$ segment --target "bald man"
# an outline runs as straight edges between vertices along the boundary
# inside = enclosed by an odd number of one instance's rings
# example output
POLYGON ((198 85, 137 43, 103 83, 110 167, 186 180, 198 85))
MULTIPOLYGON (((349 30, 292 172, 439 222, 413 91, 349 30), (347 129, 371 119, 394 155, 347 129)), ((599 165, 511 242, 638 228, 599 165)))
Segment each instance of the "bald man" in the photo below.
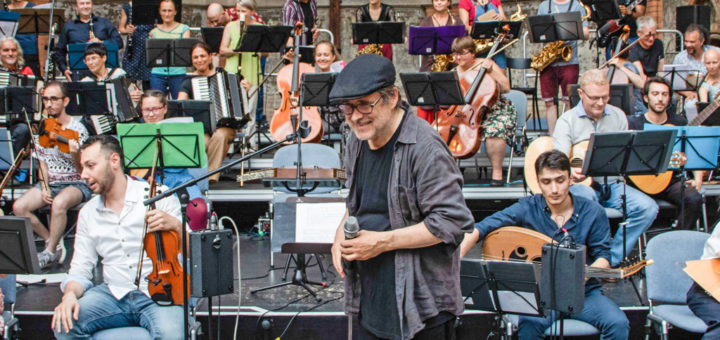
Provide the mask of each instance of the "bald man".
POLYGON ((210 27, 223 27, 232 20, 231 16, 226 11, 222 5, 218 3, 211 3, 208 7, 206 12, 207 16, 207 25, 210 27))

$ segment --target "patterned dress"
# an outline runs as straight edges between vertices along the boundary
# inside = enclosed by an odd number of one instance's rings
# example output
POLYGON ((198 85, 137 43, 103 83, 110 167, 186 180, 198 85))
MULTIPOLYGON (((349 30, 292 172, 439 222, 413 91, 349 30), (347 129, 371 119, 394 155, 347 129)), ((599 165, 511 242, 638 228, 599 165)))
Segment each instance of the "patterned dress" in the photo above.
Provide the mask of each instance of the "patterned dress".
POLYGON ((506 143, 510 144, 514 135, 517 116, 517 111, 511 102, 503 96, 501 95, 488 114, 484 118, 482 125, 484 132, 484 138, 492 137, 504 139, 506 143))
MULTIPOLYGON (((147 67, 145 49, 145 43, 151 30, 153 29, 154 25, 139 25, 132 35, 132 42, 126 48, 122 63, 123 68, 132 80, 136 80, 149 81, 151 70, 147 67)), ((129 3, 124 3, 122 8, 128 18, 130 18, 131 7, 129 3)))

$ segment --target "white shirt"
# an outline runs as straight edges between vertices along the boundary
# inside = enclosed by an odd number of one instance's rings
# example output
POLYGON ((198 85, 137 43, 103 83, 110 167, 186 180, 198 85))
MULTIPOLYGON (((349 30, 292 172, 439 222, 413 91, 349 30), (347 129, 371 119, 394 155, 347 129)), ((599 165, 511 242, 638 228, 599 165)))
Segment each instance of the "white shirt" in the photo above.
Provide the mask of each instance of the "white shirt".
POLYGON ((701 56, 700 60, 695 59, 694 56, 688 54, 687 50, 683 50, 675 56, 673 60, 673 64, 680 65, 689 65, 696 70, 700 70, 704 74, 708 73, 707 72, 704 62, 704 53, 710 49, 714 49, 720 53, 720 49, 714 46, 704 45, 703 48, 703 53, 701 56))
MULTIPOLYGON (((104 206, 104 201, 100 195, 94 197, 86 203, 79 212, 75 239, 74 252, 67 278, 62 282, 61 288, 64 292, 67 282, 74 281, 81 283, 86 290, 92 287, 91 281, 98 257, 102 257, 104 282, 108 284, 109 289, 115 298, 120 299, 131 291, 136 290, 135 281, 138 259, 141 249, 146 207, 142 203, 147 193, 148 183, 143 181, 137 181, 127 177, 128 181, 125 196, 125 204, 120 216, 110 209, 104 206)), ((181 220, 181 211, 179 201, 175 195, 156 202, 156 208, 161 210, 181 220)), ((140 290, 149 296, 145 278, 152 270, 152 261, 144 254, 140 286, 140 290)), ((162 186, 161 190, 168 189, 162 186)))
POLYGON ((704 246, 704 250, 701 259, 705 260, 708 259, 720 258, 720 228, 714 228, 713 232, 709 238, 706 242, 704 246))

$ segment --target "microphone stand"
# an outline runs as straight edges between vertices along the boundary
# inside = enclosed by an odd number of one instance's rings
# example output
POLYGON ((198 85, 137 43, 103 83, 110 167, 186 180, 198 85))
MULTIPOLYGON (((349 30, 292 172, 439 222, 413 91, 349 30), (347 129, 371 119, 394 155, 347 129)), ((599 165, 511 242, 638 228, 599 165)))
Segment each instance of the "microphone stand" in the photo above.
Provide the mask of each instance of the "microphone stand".
MULTIPOLYGON (((50 75, 50 64, 54 58, 53 46, 54 44, 54 36, 55 32, 53 20, 54 20, 54 11, 56 0, 52 0, 51 7, 49 23, 50 30, 48 40, 49 38, 47 49, 47 57, 45 63, 45 74, 43 78, 44 82, 47 83, 49 79, 50 75)), ((52 72, 53 74, 53 80, 55 77, 54 63, 52 72)))

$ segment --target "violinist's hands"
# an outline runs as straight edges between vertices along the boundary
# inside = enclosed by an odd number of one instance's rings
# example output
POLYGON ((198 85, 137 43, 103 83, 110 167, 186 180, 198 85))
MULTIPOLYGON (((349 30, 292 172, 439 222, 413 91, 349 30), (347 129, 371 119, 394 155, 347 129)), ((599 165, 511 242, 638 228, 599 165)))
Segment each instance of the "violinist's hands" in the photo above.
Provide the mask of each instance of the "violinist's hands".
POLYGON ((78 141, 70 139, 68 142, 69 150, 71 154, 77 154, 79 151, 79 146, 78 141))
POLYGON ((45 204, 50 205, 52 204, 53 200, 51 193, 42 186, 41 185, 42 189, 41 196, 42 200, 45 204))
POLYGON ((64 328, 66 334, 73 328, 73 319, 77 322, 80 308, 77 298, 74 293, 71 292, 64 294, 61 302, 55 309, 51 323, 52 329, 61 334, 64 328))
POLYGON ((148 226, 148 232, 165 231, 174 231, 180 233, 182 229, 181 223, 178 219, 171 215, 161 210, 155 209, 147 211, 145 218, 148 226))

